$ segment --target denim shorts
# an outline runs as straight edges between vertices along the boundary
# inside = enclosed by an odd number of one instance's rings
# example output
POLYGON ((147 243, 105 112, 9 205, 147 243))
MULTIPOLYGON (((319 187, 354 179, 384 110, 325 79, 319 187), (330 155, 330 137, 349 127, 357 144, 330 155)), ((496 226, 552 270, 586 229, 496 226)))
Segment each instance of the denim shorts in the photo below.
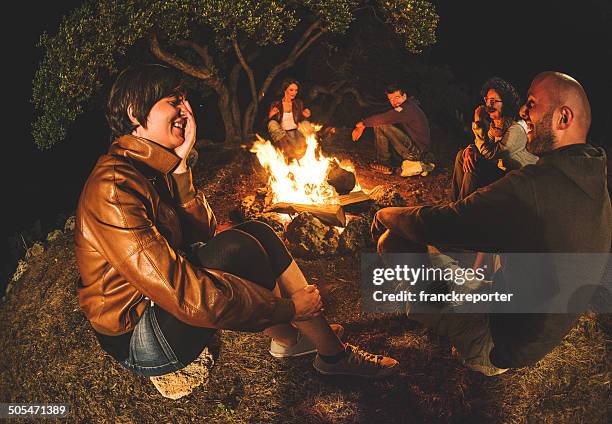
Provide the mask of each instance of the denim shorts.
POLYGON ((153 302, 150 302, 134 329, 130 342, 128 359, 120 364, 132 372, 148 377, 163 375, 177 371, 185 367, 178 359, 162 333, 155 315, 153 306, 153 302))

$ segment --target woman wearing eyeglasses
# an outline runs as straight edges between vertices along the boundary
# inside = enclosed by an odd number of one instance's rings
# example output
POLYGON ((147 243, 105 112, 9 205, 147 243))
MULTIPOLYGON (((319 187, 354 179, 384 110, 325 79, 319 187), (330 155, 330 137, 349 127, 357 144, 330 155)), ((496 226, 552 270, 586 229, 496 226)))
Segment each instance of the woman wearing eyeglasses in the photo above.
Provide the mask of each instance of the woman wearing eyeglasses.
MULTIPOLYGON (((508 82, 498 77, 493 77, 484 83, 481 89, 481 93, 484 103, 475 109, 472 129, 475 137, 474 142, 458 152, 455 161, 452 183, 452 193, 454 201, 460 200, 468 196, 478 189, 494 182, 504 176, 508 171, 520 168, 525 165, 537 163, 538 157, 526 151, 527 135, 527 128, 525 122, 519 119, 519 110, 520 100, 516 89, 508 82)), ((477 269, 490 262, 489 270, 493 270, 492 257, 478 251, 472 268, 477 269)))
POLYGON ((519 120, 519 97, 515 88, 509 82, 494 76, 483 84, 481 91, 484 104, 480 105, 475 109, 472 129, 475 137, 474 142, 458 152, 455 162, 452 184, 453 200, 461 200, 478 189, 487 185, 502 177, 508 171, 519 168, 528 164, 534 164, 538 158, 526 151, 527 135, 527 129, 523 120, 519 120))

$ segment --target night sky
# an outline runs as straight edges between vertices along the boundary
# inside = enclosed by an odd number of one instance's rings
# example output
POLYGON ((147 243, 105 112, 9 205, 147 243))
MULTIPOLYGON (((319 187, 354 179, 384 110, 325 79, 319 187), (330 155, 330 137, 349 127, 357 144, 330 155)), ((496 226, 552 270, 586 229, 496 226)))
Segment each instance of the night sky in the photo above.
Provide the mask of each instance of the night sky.
MULTIPOLYGON (((611 8, 606 0, 556 1, 450 1, 434 1, 440 16, 437 44, 424 55, 423 59, 437 65, 447 65, 458 81, 463 82, 475 94, 484 80, 495 74, 514 83, 523 97, 533 76, 542 70, 558 70, 568 73, 582 82, 590 98, 594 117, 590 138, 598 144, 612 145, 608 134, 612 129, 610 107, 612 99, 610 63, 612 63, 611 16, 603 10, 611 8)), ((39 152, 34 145, 30 133, 33 111, 30 103, 32 78, 41 54, 36 44, 41 33, 46 30, 52 34, 56 31, 62 15, 82 2, 62 1, 34 5, 24 2, 11 12, 13 16, 24 18, 18 32, 4 36, 11 41, 7 55, 16 59, 5 63, 9 73, 4 82, 8 87, 14 116, 4 118, 17 124, 8 126, 10 134, 3 140, 8 149, 4 156, 5 192, 9 207, 3 227, 8 235, 30 225, 38 217, 43 217, 43 225, 51 226, 57 213, 73 211, 82 184, 103 147, 99 141, 105 134, 97 134, 97 141, 71 139, 45 152, 39 152)), ((82 127, 90 123, 76 123, 82 127)))

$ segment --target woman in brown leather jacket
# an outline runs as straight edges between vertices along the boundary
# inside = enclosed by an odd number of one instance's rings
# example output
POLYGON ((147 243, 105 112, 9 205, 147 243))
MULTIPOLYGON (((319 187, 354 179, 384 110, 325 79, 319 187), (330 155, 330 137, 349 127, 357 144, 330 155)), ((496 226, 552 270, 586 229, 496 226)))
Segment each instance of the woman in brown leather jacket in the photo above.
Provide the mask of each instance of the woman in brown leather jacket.
POLYGON ((215 217, 203 194, 195 190, 187 160, 196 138, 196 122, 178 73, 162 65, 141 65, 126 69, 118 77, 110 93, 107 118, 115 139, 106 154, 99 159, 85 185, 78 204, 75 243, 77 263, 82 278, 77 289, 81 308, 92 325, 101 347, 128 369, 145 376, 158 376, 179 370, 197 358, 217 329, 263 331, 272 338, 270 353, 276 357, 291 357, 318 351, 314 366, 319 372, 327 374, 347 374, 377 377, 390 374, 398 369, 396 360, 366 353, 340 341, 341 326, 330 327, 322 314, 322 302, 316 286, 310 285, 282 242, 270 227, 260 222, 248 222, 217 234, 215 217))

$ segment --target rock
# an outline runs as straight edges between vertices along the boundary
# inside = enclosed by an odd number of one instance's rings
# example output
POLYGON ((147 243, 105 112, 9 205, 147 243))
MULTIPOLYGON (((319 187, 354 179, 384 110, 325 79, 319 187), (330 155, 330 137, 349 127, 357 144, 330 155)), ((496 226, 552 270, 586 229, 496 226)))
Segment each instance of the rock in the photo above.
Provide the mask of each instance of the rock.
POLYGON ((262 213, 264 209, 264 205, 262 199, 257 198, 252 195, 247 196, 243 199, 239 208, 239 220, 242 221, 253 219, 258 215, 262 213))
POLYGON ((27 262, 21 259, 18 262, 16 269, 11 279, 11 281, 15 282, 19 280, 23 274, 27 271, 28 267, 28 266, 27 262))
POLYGON ((328 184, 332 186, 336 191, 340 195, 348 194, 352 191, 355 186, 356 182, 356 178, 354 173, 344 169, 334 162, 330 166, 330 170, 328 174, 327 179, 328 184))
POLYGON ((340 236, 339 242, 339 246, 342 251, 350 253, 357 252, 373 244, 370 233, 370 221, 366 215, 359 218, 351 220, 347 225, 345 229, 340 236))
POLYGON ((76 217, 73 215, 74 216, 70 216, 66 221, 64 227, 64 231, 66 232, 70 231, 74 231, 76 221, 76 217))
POLYGON ((325 225, 318 219, 308 212, 302 212, 288 225, 285 234, 292 252, 296 256, 308 258, 315 258, 330 255, 337 252, 339 241, 339 233, 337 229, 333 227, 325 225))
POLYGON ((406 206, 407 202, 396 188, 392 186, 378 186, 370 191, 369 195, 373 198, 375 202, 375 206, 379 209, 386 207, 399 207, 406 206))
POLYGON ((263 213, 255 216, 254 220, 262 222, 268 225, 278 234, 281 239, 284 237, 285 227, 284 223, 278 214, 270 212, 272 213, 263 213))
POLYGON ((190 394, 195 388, 208 381, 210 371, 214 364, 214 360, 213 355, 209 352, 208 348, 204 348, 200 356, 184 368, 178 371, 168 374, 149 378, 161 395, 167 398, 175 400, 190 394))
POLYGON ((48 233, 47 237, 46 238, 47 241, 51 241, 55 240, 60 237, 63 233, 61 230, 57 229, 48 233))
POLYGON ((11 291, 15 284, 23 275, 27 270, 28 268, 28 264, 25 260, 20 259, 17 264, 17 266, 15 271, 10 281, 9 281, 5 290, 5 295, 7 295, 11 291))
POLYGON ((30 247, 26 252, 26 256, 25 254, 26 259, 30 259, 30 258, 38 256, 43 253, 44 253, 45 249, 42 243, 40 242, 35 242, 32 247, 30 247))

